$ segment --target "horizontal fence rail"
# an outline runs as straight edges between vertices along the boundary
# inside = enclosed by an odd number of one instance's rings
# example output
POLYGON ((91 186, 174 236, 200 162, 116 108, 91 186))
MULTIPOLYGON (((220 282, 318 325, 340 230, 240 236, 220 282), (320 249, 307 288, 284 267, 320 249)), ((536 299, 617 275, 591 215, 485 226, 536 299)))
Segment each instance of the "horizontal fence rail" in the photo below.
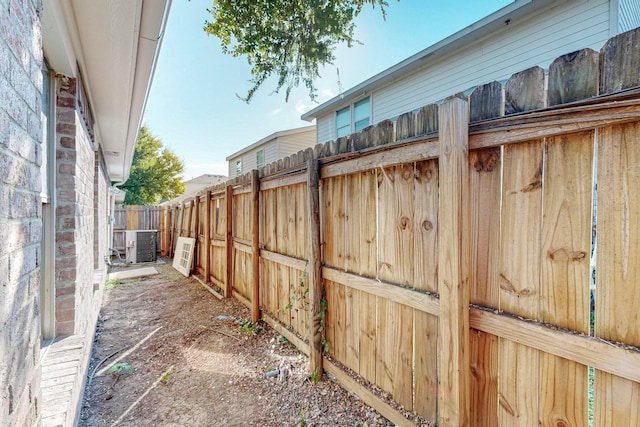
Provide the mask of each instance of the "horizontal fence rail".
POLYGON ((640 402, 640 207, 640 54, 639 29, 612 38, 599 53, 587 50, 560 57, 550 65, 548 73, 537 67, 516 74, 503 83, 493 82, 476 88, 469 96, 459 94, 351 135, 298 153, 206 191, 186 202, 163 210, 163 225, 170 232, 162 247, 171 256, 178 236, 194 237, 198 241, 193 272, 218 295, 237 298, 252 310, 252 321, 264 320, 309 356, 311 372, 325 370, 387 418, 399 425, 481 426, 542 425, 589 426, 631 426, 638 426, 640 402))

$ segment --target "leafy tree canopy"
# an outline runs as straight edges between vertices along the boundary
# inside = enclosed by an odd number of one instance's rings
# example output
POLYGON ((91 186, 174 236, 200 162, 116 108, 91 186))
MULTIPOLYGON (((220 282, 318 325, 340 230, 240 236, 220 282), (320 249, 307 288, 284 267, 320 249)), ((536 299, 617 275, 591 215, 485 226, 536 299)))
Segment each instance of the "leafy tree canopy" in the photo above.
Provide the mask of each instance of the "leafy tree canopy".
POLYGON ((174 198, 185 192, 185 188, 180 175, 184 169, 183 163, 170 149, 163 147, 161 140, 152 135, 146 126, 142 126, 138 135, 129 178, 120 188, 126 190, 125 205, 155 205, 165 200, 174 198))
POLYGON ((334 51, 338 44, 345 43, 350 47, 358 41, 354 37, 354 19, 368 3, 373 7, 379 6, 384 17, 387 0, 214 0, 213 5, 208 11, 212 16, 212 21, 206 21, 204 29, 206 33, 218 37, 221 41, 223 52, 235 57, 245 56, 251 68, 251 82, 253 86, 242 100, 249 102, 259 87, 272 75, 278 76, 276 92, 285 87, 287 101, 292 89, 303 83, 309 91, 310 99, 316 100, 316 89, 313 82, 319 75, 319 67, 334 63, 334 51))

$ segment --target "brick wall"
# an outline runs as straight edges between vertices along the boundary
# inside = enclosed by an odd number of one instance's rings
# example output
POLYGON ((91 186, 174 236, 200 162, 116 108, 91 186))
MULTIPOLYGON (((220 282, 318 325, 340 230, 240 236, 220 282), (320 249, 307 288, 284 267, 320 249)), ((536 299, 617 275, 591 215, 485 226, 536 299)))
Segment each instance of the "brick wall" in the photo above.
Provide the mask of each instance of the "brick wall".
POLYGON ((94 269, 105 269, 105 263, 104 259, 107 254, 109 243, 108 229, 109 209, 109 181, 102 151, 98 150, 95 154, 94 189, 94 197, 95 201, 94 212, 94 269))
POLYGON ((94 252, 94 192, 95 156, 92 143, 77 111, 76 106, 77 87, 75 79, 65 76, 58 76, 56 91, 56 263, 56 336, 86 333, 92 329, 87 328, 94 317, 93 288, 94 252))
POLYGON ((0 172, 0 269, 0 425, 36 425, 39 419, 40 394, 39 343, 40 331, 39 308, 39 293, 40 275, 39 262, 42 227, 40 196, 41 183, 40 168, 42 156, 41 102, 42 74, 41 32, 39 18, 42 5, 40 0, 26 0, 22 1, 0 0, 0 172))

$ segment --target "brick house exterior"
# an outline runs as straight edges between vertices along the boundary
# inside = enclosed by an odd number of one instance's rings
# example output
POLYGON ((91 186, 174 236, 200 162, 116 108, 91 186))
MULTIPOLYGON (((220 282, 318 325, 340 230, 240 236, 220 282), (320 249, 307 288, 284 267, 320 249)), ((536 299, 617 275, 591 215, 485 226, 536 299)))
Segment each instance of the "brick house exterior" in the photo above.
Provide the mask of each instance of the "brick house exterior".
POLYGON ((109 252, 111 211, 114 197, 110 187, 112 181, 122 182, 128 177, 136 136, 171 2, 163 0, 0 0, 0 426, 75 425, 77 421, 95 327, 106 277, 105 258, 109 252), (42 394, 53 383, 45 374, 49 348, 67 337, 75 337, 79 351, 77 373, 67 396, 68 406, 62 415, 49 416, 50 401, 42 394), (128 108, 113 107, 109 102, 125 102, 128 108), (120 15, 106 14, 107 10, 115 11, 120 15), (117 75, 105 63, 120 71, 117 75))

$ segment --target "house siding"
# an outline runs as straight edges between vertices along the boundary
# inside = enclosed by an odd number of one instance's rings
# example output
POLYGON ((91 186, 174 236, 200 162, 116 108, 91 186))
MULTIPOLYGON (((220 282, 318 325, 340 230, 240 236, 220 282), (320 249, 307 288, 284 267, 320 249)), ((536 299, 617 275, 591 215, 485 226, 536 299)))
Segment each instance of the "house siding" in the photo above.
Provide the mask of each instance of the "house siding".
POLYGON ((39 346, 40 334, 39 301, 40 267, 39 257, 42 228, 40 195, 41 185, 40 165, 42 160, 42 138, 40 112, 41 108, 42 78, 41 72, 42 54, 40 49, 41 31, 38 15, 42 7, 41 1, 26 1, 16 2, 0 1, 0 139, 0 253, 0 425, 38 425, 40 418, 41 395, 40 388, 39 346))
MULTIPOLYGON (((610 36, 610 13, 608 0, 578 0, 564 2, 536 13, 524 21, 517 21, 492 34, 435 61, 431 61, 428 66, 385 87, 376 90, 371 94, 373 124, 419 108, 429 103, 436 102, 453 93, 460 92, 488 82, 505 80, 514 73, 536 65, 546 69, 555 58, 566 53, 584 48, 599 49, 610 36)), ((318 143, 322 143, 335 138, 335 110, 316 118, 318 143)))
POLYGON ((302 130, 289 134, 279 135, 269 139, 265 138, 265 142, 258 144, 250 150, 228 158, 228 175, 229 179, 237 177, 235 165, 239 158, 242 162, 242 173, 244 174, 252 170, 257 168, 257 162, 256 153, 261 150, 264 150, 264 164, 266 165, 309 147, 313 147, 316 139, 316 134, 313 128, 302 130))
POLYGON ((315 132, 306 132, 292 135, 286 135, 278 138, 277 142, 278 150, 278 159, 287 156, 315 145, 315 132))
POLYGON ((640 0, 619 0, 618 19, 618 32, 624 32, 635 28, 640 26, 640 0))

